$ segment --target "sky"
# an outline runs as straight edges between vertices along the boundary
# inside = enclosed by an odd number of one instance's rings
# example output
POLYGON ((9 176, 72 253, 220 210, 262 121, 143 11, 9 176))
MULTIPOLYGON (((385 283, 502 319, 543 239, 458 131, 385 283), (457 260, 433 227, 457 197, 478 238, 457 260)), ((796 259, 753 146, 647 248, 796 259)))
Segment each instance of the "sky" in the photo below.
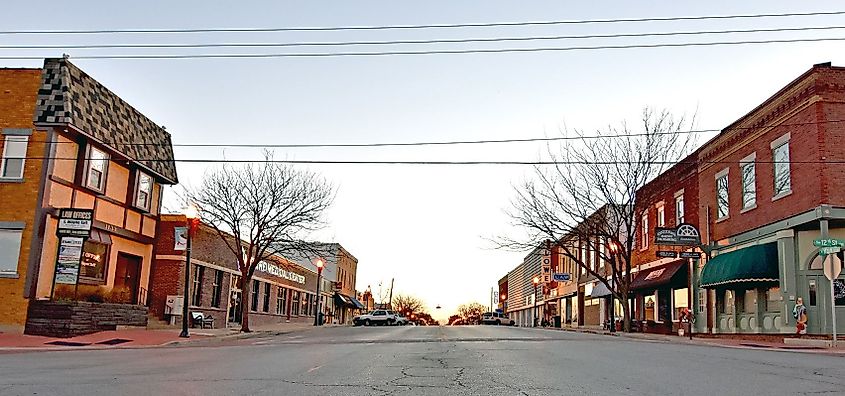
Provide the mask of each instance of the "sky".
MULTIPOLYGON (((66 52, 77 65, 170 132, 175 143, 263 144, 407 142, 502 139, 559 136, 564 129, 592 131, 627 120, 633 126, 644 106, 668 110, 679 116, 695 117, 695 129, 720 129, 742 116, 813 65, 822 61, 845 66, 845 41, 517 53, 249 59, 73 60, 79 56, 129 53, 120 49, 0 49, 0 56, 59 56, 66 52)), ((506 215, 516 185, 533 175, 528 166, 364 165, 309 165, 338 188, 334 206, 325 214, 329 225, 312 238, 341 244, 359 260, 356 288, 377 291, 395 279, 395 292, 423 298, 437 319, 450 315, 459 304, 475 301, 488 305, 491 288, 523 259, 525 253, 495 250, 487 237, 522 235, 506 215)), ((82 4, 56 3, 45 9, 18 2, 4 5, 4 30, 173 28, 382 26, 630 18, 834 11, 835 3, 782 1, 640 2, 573 2, 449 1, 263 2, 156 1, 132 2, 89 1, 82 4)), ((297 42, 515 37, 826 26, 845 26, 845 16, 836 16, 478 28, 364 31, 183 34, 39 35, 0 35, 0 45, 48 45, 146 43, 297 42)), ((547 146, 535 143, 396 148, 275 149, 275 158, 306 160, 532 161, 541 158, 547 146)), ((815 31, 648 38, 589 39, 514 43, 410 45, 355 48, 145 49, 133 53, 302 52, 551 47, 835 37, 845 37, 845 29, 815 31)), ((176 159, 260 159, 261 149, 175 147, 176 159)), ((210 164, 176 163, 181 183, 197 186, 210 164)), ((40 67, 41 60, 0 60, 0 67, 40 67)), ((169 210, 179 210, 171 193, 166 200, 169 210)), ((702 144, 714 134, 699 134, 702 144)))

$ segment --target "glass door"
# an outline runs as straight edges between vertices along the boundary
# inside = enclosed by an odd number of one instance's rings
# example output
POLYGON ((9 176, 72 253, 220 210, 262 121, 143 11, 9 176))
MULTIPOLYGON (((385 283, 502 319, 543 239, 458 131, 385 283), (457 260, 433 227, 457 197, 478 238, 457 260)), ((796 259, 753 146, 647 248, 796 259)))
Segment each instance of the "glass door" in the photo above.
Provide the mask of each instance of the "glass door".
POLYGON ((229 308, 228 311, 228 322, 240 324, 241 323, 242 307, 242 291, 240 288, 240 277, 236 276, 231 277, 229 308))

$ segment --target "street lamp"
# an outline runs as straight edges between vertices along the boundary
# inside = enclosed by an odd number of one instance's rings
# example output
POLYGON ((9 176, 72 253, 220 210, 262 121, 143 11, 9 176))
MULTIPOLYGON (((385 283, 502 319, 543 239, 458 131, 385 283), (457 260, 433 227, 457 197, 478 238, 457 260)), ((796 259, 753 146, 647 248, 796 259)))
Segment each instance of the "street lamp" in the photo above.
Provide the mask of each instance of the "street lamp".
MULTIPOLYGON (((609 246, 610 254, 611 273, 611 289, 615 288, 614 270, 619 270, 616 267, 616 256, 619 250, 618 244, 614 241, 610 241, 609 246)), ((614 334, 616 326, 615 321, 615 296, 611 290, 610 299, 610 314, 609 331, 614 334)), ((625 301, 620 303, 626 303, 625 301)))
POLYGON ((538 318, 537 299, 537 291, 540 280, 539 276, 535 276, 532 281, 534 286, 534 297, 533 295, 534 303, 534 310, 533 327, 537 327, 538 318))
POLYGON ((317 269, 317 273, 318 277, 317 276, 316 295, 315 294, 316 302, 316 309, 314 322, 314 326, 320 326, 320 316, 320 291, 321 275, 324 265, 323 260, 318 258, 315 264, 317 269))
POLYGON ((190 286, 190 275, 192 243, 192 236, 199 222, 199 218, 198 209, 193 204, 189 204, 184 210, 184 214, 186 218, 186 223, 188 230, 187 236, 184 284, 184 289, 182 309, 182 330, 179 337, 185 338, 189 338, 188 321, 189 309, 188 309, 190 294, 189 290, 190 286))

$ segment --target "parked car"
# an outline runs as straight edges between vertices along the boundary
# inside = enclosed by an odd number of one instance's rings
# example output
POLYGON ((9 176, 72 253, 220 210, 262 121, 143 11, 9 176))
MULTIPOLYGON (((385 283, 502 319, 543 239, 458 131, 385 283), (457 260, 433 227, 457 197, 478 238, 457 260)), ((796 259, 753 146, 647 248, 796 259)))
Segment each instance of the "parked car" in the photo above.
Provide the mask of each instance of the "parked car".
POLYGON ((353 325, 358 326, 362 325, 366 326, 375 325, 393 325, 397 320, 397 315, 393 311, 383 310, 375 310, 368 313, 356 316, 353 319, 353 325))
POLYGON ((401 315, 397 315, 396 318, 396 322, 393 324, 400 326, 409 325, 411 322, 405 317, 401 315))
POLYGON ((481 322, 482 324, 503 325, 513 326, 515 324, 514 320, 508 318, 506 314, 501 313, 497 312, 487 312, 482 315, 481 322))

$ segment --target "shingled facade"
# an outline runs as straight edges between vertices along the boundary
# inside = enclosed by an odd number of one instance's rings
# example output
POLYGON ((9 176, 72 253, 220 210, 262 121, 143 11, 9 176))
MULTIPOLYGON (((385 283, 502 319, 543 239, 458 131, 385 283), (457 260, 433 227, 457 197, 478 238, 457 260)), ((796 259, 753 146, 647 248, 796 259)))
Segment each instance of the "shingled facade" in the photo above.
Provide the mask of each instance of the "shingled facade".
POLYGON ((15 114, 14 119, 2 119, 3 176, 0 180, 0 192, 6 202, 15 202, 0 209, 0 232, 4 233, 2 252, 14 252, 14 257, 0 257, 4 262, 0 271, 0 326, 23 329, 26 311, 42 300, 99 301, 145 305, 163 185, 178 183, 170 136, 166 131, 66 59, 46 59, 42 69, 0 70, 0 77, 5 93, 0 104, 0 114, 15 114), (60 247, 57 235, 58 214, 61 209, 87 209, 93 211, 92 230, 82 247, 82 259, 76 284, 55 284, 56 264, 60 247), (22 149, 25 155, 15 156, 22 149))

